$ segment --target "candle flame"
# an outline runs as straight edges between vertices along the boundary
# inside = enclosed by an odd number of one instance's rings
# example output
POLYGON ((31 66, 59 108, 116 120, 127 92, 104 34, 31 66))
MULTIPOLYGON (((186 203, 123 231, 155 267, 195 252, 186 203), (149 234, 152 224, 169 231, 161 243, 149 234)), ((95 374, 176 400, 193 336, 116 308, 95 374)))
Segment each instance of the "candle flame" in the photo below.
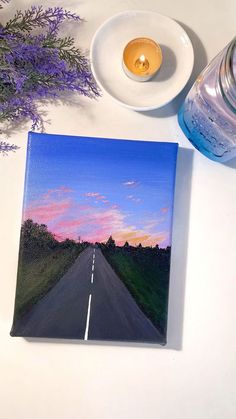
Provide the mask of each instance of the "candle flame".
POLYGON ((140 63, 144 63, 146 59, 145 57, 146 56, 142 54, 139 58, 139 60, 142 62, 140 63))
POLYGON ((149 62, 143 53, 142 56, 141 54, 137 60, 136 59, 135 66, 138 70, 139 68, 139 71, 144 72, 148 70, 149 66, 149 62))

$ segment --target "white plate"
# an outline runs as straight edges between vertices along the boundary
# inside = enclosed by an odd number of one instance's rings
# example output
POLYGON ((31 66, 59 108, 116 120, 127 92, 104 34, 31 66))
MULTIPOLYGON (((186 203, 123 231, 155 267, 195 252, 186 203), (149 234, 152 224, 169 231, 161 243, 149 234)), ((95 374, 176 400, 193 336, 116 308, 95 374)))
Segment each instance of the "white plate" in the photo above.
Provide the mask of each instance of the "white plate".
POLYGON ((192 72, 194 57, 192 44, 188 36, 181 26, 170 18, 154 12, 148 11, 127 11, 118 14, 110 18, 101 25, 94 35, 92 42, 90 55, 93 74, 99 86, 110 95, 117 102, 129 108, 140 111, 146 111, 161 107, 171 101, 183 88, 187 82, 192 72), (138 37, 148 37, 159 43, 162 49, 163 57, 163 62, 161 68, 154 78, 146 82, 139 82, 129 79, 125 74, 122 67, 122 58, 124 48, 129 41, 138 37))

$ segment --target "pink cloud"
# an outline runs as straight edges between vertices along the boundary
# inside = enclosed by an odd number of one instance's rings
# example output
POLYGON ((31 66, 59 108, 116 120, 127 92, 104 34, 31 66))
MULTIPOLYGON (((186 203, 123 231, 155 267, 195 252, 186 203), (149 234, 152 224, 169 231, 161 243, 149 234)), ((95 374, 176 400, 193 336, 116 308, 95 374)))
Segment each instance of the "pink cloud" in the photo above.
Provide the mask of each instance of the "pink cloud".
POLYGON ((126 198, 134 202, 138 203, 142 201, 141 198, 138 198, 132 195, 128 195, 126 198))
POLYGON ((107 198, 103 195, 97 192, 89 192, 84 194, 86 197, 92 197, 93 199, 93 197, 99 200, 102 200, 107 198))
POLYGON ((88 241, 92 242, 101 241, 106 241, 113 232, 124 228, 125 222, 124 224, 125 216, 117 209, 108 209, 104 210, 100 209, 95 209, 92 205, 85 210, 81 210, 78 206, 77 218, 70 220, 62 220, 53 226, 52 230, 55 235, 60 235, 61 239, 69 237, 74 238, 80 236, 83 241, 88 241))
POLYGON ((162 232, 158 234, 153 234, 152 232, 142 229, 128 228, 123 230, 115 232, 113 236, 113 237, 118 245, 123 245, 125 241, 126 241, 130 242, 128 243, 135 246, 141 243, 146 246, 155 246, 157 243, 160 244, 166 241, 168 237, 168 235, 166 232, 162 232))
MULTIPOLYGON (((24 219, 31 218, 35 222, 47 224, 48 230, 52 232, 58 240, 63 240, 69 238, 76 240, 80 237, 83 241, 96 242, 105 242, 111 234, 118 245, 122 245, 127 239, 131 245, 138 245, 141 241, 143 245, 154 245, 157 243, 161 244, 167 237, 166 232, 157 233, 153 221, 147 225, 143 224, 143 228, 138 228, 134 225, 129 225, 127 221, 127 215, 116 205, 104 206, 95 205, 94 200, 83 203, 78 203, 68 198, 65 199, 65 194, 71 191, 66 188, 62 187, 57 190, 53 189, 49 190, 37 200, 33 201, 24 211, 24 219)), ((97 199, 104 196, 96 192, 89 192, 87 196, 97 199)), ((103 202, 108 204, 110 202, 105 199, 100 199, 96 202, 103 202)), ((132 195, 132 198, 138 199, 132 195)))
POLYGON ((30 205, 24 209, 23 219, 32 219, 36 222, 46 224, 54 223, 57 219, 65 215, 70 210, 72 203, 71 199, 67 198, 68 194, 73 190, 65 186, 61 186, 53 189, 48 189, 39 199, 32 201, 30 205))
POLYGON ((124 227, 124 223, 125 217, 119 210, 115 209, 109 209, 107 210, 89 214, 83 219, 84 231, 83 235, 83 226, 81 226, 81 236, 84 236, 86 241, 97 242, 103 242, 107 240, 110 235, 124 227))
POLYGON ((130 180, 123 182, 123 184, 126 188, 127 187, 131 188, 136 186, 140 183, 138 181, 134 180, 130 180))
POLYGON ((64 186, 61 186, 60 190, 64 192, 64 193, 68 193, 74 191, 72 189, 64 186))
POLYGON ((155 229, 161 224, 165 221, 165 217, 164 216, 160 217, 156 216, 158 217, 151 219, 153 218, 149 218, 144 224, 144 227, 145 229, 153 231, 155 229))
POLYGON ((70 200, 62 200, 64 201, 57 202, 35 203, 31 206, 26 209, 25 209, 23 217, 25 220, 28 219, 33 219, 33 220, 38 222, 39 223, 47 223, 63 215, 67 212, 71 205, 70 200))
POLYGON ((64 186, 60 186, 60 187, 52 189, 48 189, 46 193, 42 195, 42 199, 47 200, 48 200, 53 197, 61 197, 65 194, 72 192, 72 189, 69 188, 64 186))
POLYGON ((106 196, 101 194, 98 192, 88 192, 83 195, 89 198, 95 198, 95 199, 94 203, 98 204, 99 202, 108 203, 109 203, 109 202, 106 197, 106 196))
POLYGON ((91 206, 90 210, 87 210, 86 213, 80 214, 78 221, 79 221, 77 233, 77 238, 80 234, 82 240, 92 242, 106 242, 109 236, 112 235, 118 245, 123 245, 127 239, 131 245, 138 245, 141 241, 143 245, 154 245, 158 242, 160 244, 166 240, 168 235, 164 232, 154 234, 153 232, 146 229, 138 229, 133 226, 127 225, 125 214, 116 208, 112 208, 105 210, 96 210, 91 206))
POLYGON ((100 195, 98 192, 89 192, 84 194, 86 195, 84 196, 91 197, 96 197, 100 195))
POLYGON ((54 229, 59 231, 63 230, 64 231, 69 229, 73 229, 73 230, 80 225, 81 225, 81 220, 77 219, 73 219, 71 220, 62 220, 57 223, 54 227, 54 229))
POLYGON ((164 214, 168 212, 169 208, 167 207, 163 207, 162 209, 161 207, 161 212, 164 214))

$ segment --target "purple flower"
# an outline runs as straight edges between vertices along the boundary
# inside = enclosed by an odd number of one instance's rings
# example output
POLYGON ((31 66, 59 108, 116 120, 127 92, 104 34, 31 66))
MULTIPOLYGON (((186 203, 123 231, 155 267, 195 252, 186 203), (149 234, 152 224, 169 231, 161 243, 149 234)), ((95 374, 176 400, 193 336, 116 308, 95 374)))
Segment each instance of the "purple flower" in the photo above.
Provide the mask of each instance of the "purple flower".
POLYGON ((0 141, 0 154, 2 154, 4 156, 8 155, 9 152, 15 152, 18 148, 19 150, 19 147, 13 144, 10 144, 4 141, 0 141))
POLYGON ((69 19, 80 22, 80 17, 60 7, 49 8, 45 10, 41 7, 34 6, 24 12, 17 11, 14 17, 6 23, 5 27, 0 28, 0 122, 8 121, 12 122, 24 119, 31 119, 33 129, 42 128, 43 122, 37 108, 37 101, 47 99, 58 98, 61 92, 72 91, 93 98, 100 94, 91 73, 88 60, 84 57, 79 49, 75 47, 73 39, 69 37, 63 38, 58 37, 59 26, 62 22, 69 19), (39 27, 44 31, 36 35, 32 32, 39 27))

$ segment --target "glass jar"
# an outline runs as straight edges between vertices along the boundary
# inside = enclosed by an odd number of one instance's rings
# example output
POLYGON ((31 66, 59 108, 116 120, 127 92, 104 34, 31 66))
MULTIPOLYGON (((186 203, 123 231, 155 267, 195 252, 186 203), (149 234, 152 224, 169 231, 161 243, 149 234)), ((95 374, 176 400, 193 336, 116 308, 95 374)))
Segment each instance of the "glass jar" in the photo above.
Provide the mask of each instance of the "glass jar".
POLYGON ((179 125, 187 137, 196 148, 209 158, 216 161, 224 162, 236 156, 236 36, 209 64, 198 77, 186 98, 179 112, 178 117, 179 125))

